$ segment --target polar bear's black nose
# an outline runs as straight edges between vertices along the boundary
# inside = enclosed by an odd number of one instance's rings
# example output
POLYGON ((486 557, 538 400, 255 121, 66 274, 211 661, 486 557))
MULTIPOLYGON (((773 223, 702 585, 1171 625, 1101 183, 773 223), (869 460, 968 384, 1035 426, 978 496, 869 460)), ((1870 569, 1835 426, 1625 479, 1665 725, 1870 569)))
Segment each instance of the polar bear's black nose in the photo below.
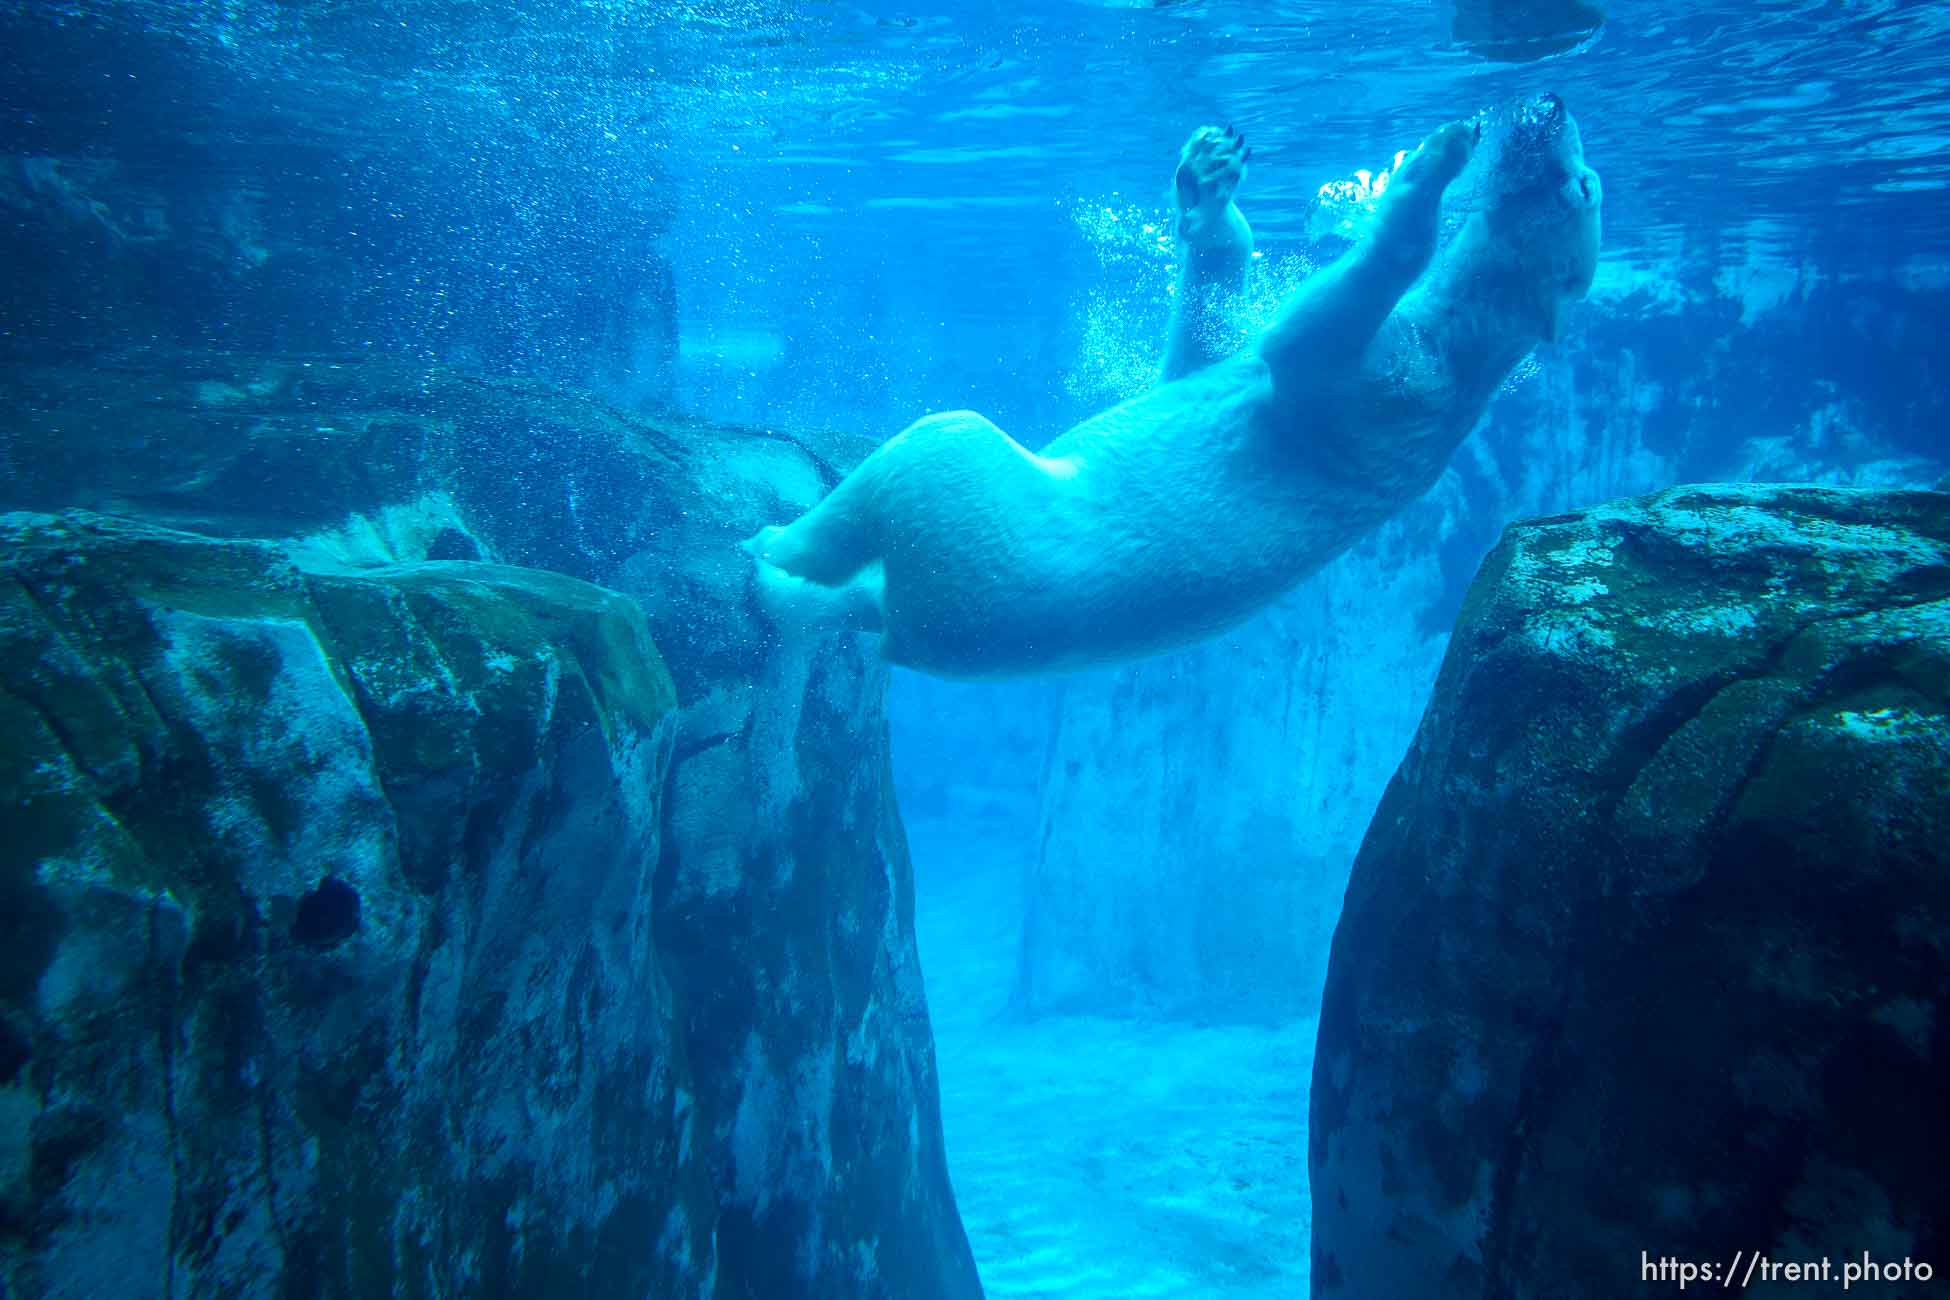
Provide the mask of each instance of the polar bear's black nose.
POLYGON ((1511 113, 1510 126, 1520 139, 1535 142, 1551 138, 1568 118, 1562 99, 1554 93, 1542 93, 1515 105, 1511 113))

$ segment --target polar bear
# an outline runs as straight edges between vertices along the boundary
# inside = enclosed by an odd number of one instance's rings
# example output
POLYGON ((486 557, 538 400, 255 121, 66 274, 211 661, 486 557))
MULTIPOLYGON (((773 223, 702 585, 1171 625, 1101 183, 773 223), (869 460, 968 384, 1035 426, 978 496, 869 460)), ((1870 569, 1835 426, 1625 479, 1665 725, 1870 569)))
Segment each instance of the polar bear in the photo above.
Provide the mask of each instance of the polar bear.
POLYGON ((1556 338, 1564 305, 1585 295, 1596 270, 1601 185, 1584 161, 1580 129, 1554 94, 1436 130, 1394 172, 1362 242, 1297 287, 1260 334, 1228 353, 1222 316, 1242 274, 1252 235, 1232 202, 1246 152, 1231 132, 1200 131, 1184 149, 1176 183, 1184 247, 1164 383, 1076 426, 1033 453, 972 411, 928 415, 881 446, 805 515, 747 538, 760 608, 789 636, 843 628, 879 634, 888 661, 940 676, 981 679, 1090 667, 1179 647, 1235 626, 1306 578, 1431 486, 1514 366, 1540 342, 1556 338), (1468 168, 1474 197, 1460 229, 1442 241, 1442 195, 1468 168))

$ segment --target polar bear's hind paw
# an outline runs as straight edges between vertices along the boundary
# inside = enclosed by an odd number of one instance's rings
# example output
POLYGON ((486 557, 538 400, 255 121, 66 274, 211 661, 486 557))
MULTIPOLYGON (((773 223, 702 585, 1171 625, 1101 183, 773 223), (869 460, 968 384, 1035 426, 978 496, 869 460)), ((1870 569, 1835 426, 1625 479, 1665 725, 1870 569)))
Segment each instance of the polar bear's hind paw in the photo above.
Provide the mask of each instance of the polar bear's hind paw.
POLYGON ((770 557, 771 543, 785 529, 779 525, 768 525, 761 528, 751 536, 739 542, 740 549, 759 561, 768 561, 770 557))
MULTIPOLYGON (((884 569, 878 561, 865 567, 844 583, 829 586, 795 575, 756 557, 753 573, 755 603, 771 624, 795 638, 843 631, 879 632, 884 629, 884 569)), ((749 550, 756 537, 745 544, 749 550)))
POLYGON ((1230 202, 1243 179, 1252 152, 1243 137, 1229 125, 1224 128, 1205 126, 1197 129, 1183 146, 1174 179, 1174 186, 1182 223, 1196 215, 1222 212, 1230 202))

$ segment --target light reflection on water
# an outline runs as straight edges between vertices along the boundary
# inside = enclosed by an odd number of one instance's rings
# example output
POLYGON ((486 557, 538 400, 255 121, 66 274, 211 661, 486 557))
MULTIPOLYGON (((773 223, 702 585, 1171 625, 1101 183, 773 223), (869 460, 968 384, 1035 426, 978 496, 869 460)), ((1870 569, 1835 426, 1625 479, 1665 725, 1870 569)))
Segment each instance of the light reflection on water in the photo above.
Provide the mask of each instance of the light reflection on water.
MULTIPOLYGON (((565 174, 533 188, 533 201, 722 210, 728 219, 814 240, 890 214, 930 220, 923 237, 942 258, 986 259, 993 288, 1033 284, 1062 206, 1122 193, 1163 208, 1170 163, 1186 131, 1203 121, 1238 123, 1255 141, 1255 170, 1242 200, 1265 247, 1297 246, 1319 185, 1386 161, 1440 122, 1545 86, 1563 94, 1583 124, 1590 160, 1606 178, 1606 255, 1641 264, 1676 255, 1704 265, 1950 254, 1950 6, 1901 0, 1615 1, 1607 28, 1585 49, 1527 65, 1489 64, 1451 43, 1440 4, 1193 1, 1160 7, 1053 0, 1037 5, 638 0, 492 6, 396 1, 369 4, 94 0, 65 8, 70 29, 140 20, 172 35, 203 93, 171 96, 164 119, 187 136, 279 136, 294 148, 483 158, 489 172, 529 162, 565 174)), ((100 115, 58 111, 74 87, 50 81, 0 105, 27 140, 100 115), (56 95, 39 115, 24 109, 43 88, 56 95)), ((15 3, 14 16, 52 9, 15 3)))

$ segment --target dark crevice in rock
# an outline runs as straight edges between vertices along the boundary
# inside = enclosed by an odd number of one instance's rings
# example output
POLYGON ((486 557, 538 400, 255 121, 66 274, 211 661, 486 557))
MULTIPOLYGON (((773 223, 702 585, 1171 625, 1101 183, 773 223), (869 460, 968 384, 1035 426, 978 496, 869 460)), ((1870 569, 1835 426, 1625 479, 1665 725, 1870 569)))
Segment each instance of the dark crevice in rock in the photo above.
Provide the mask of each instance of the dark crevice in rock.
POLYGON ((1620 729, 1612 744, 1609 759, 1594 773, 1600 791, 1605 792, 1596 806, 1597 815, 1608 823, 1616 816, 1619 802, 1628 795, 1634 783, 1675 737, 1706 710, 1727 688, 1760 675, 1742 668, 1687 683, 1661 700, 1652 712, 1620 729))
POLYGON ((672 756, 674 762, 682 762, 724 744, 748 740, 749 722, 746 727, 738 731, 718 732, 695 737, 686 737, 681 745, 676 746, 672 756))
POLYGON ((11 1087, 32 1059, 32 1049, 29 1037, 14 1021, 12 1016, 0 1010, 0 1087, 11 1087))
MULTIPOLYGON (((1737 828, 1730 824, 1732 812, 1743 804, 1757 780, 1774 769, 1780 752, 1796 723, 1823 721, 1837 711, 1837 707, 1867 694, 1883 699, 1890 690, 1909 699, 1920 711, 1928 712, 1932 702, 1915 691, 1893 667, 1891 647, 1877 646, 1870 653, 1848 655, 1803 685, 1758 736, 1738 775, 1719 802, 1713 818, 1699 833, 1709 852, 1703 856, 1721 872, 1764 870, 1764 864, 1741 852, 1734 838, 1737 828)), ((1828 626, 1846 625, 1863 617, 1860 613, 1809 622, 1783 648, 1783 660, 1792 644, 1828 626)), ((1891 604, 1891 611, 1937 602, 1923 601, 1910 604, 1891 604)), ((1784 860, 1792 856, 1784 847, 1777 857, 1784 860)))
POLYGON ((276 1242, 280 1268, 288 1268, 293 1258, 291 1235, 278 1205, 279 1185, 275 1164, 276 1126, 273 1109, 277 1102, 271 1077, 274 1068, 266 1058, 275 1049, 263 1027, 261 1011, 253 1018, 257 1041, 252 1044, 252 1077, 248 1082, 250 1107, 256 1122, 258 1170, 265 1216, 276 1242))
MULTIPOLYGON (((63 752, 76 769, 98 787, 107 784, 102 774, 94 769, 68 723, 51 711, 40 697, 28 698, 11 686, 0 686, 7 695, 35 713, 60 746, 63 752)), ((75 650, 68 637, 68 630, 57 609, 46 602, 32 584, 15 577, 11 584, 23 594, 41 617, 46 633, 60 649, 78 664, 87 662, 75 650)))
MULTIPOLYGON (((1870 611, 1857 610, 1799 621, 1788 633, 1767 644, 1760 662, 1726 675, 1695 683, 1676 691, 1644 729, 1620 746, 1618 761, 1600 772, 1604 785, 1616 793, 1598 808, 1608 822, 1635 781, 1681 731, 1700 720, 1710 707, 1734 686, 1796 676, 1786 668, 1789 660, 1822 632, 1861 621, 1870 611)), ((1775 706, 1768 724, 1758 730, 1751 749, 1742 757, 1740 773, 1730 781, 1699 833, 1711 843, 1722 833, 1728 812, 1737 805, 1755 775, 1768 769, 1784 728, 1797 717, 1806 717, 1871 686, 1893 682, 1883 652, 1866 656, 1854 655, 1841 660, 1812 680, 1801 682, 1775 706)), ((1940 602, 1941 596, 1925 595, 1890 600, 1874 609, 1873 613, 1897 612, 1940 602)))
POLYGON ((840 466, 814 448, 803 439, 787 433, 768 429, 757 428, 750 431, 750 436, 779 442, 795 449, 804 454, 817 470, 825 486, 829 488, 834 485, 850 470, 851 466, 840 466))
POLYGON ((327 876, 313 889, 300 897, 291 930, 293 940, 309 947, 328 948, 337 945, 357 933, 360 926, 360 899, 353 887, 336 877, 327 876))
POLYGON ((37 1198, 45 1204, 67 1183, 75 1166, 101 1147, 111 1137, 111 1119, 100 1108, 85 1102, 61 1102, 47 1106, 34 1120, 31 1131, 32 1145, 29 1157, 29 1183, 37 1198))
POLYGON ((470 535, 452 527, 442 529, 428 546, 426 559, 430 561, 479 561, 485 558, 478 544, 470 535))
MULTIPOLYGON (((156 966, 168 984, 159 1002, 156 1030, 159 1065, 159 1105, 163 1122, 170 1170, 169 1183, 170 1202, 161 1296, 176 1295, 175 1267, 182 1244, 181 1225, 185 1210, 183 1199, 183 1160, 176 1102, 179 1019, 179 999, 183 982, 181 963, 176 969, 157 961, 156 966)), ((162 947, 158 934, 160 901, 150 904, 149 934, 152 957, 159 954, 162 947)))
POLYGON ((32 995, 55 958, 66 930, 65 919, 35 869, 36 856, 47 850, 47 841, 55 837, 45 824, 61 815, 37 807, 29 810, 32 819, 22 818, 24 825, 9 828, 11 833, 26 840, 0 860, 0 999, 25 1003, 32 995))
POLYGON ((1520 1281, 1534 1267, 1536 1243, 1524 1229, 1527 1220, 1520 1209, 1518 1185, 1532 1172, 1530 1130, 1533 1117, 1540 1118, 1549 1107, 1560 1077, 1558 1055, 1562 1048, 1562 1026, 1573 1001, 1568 986, 1555 1015, 1524 1061, 1516 1091, 1514 1117, 1494 1161, 1491 1179, 1489 1229, 1483 1247, 1483 1294, 1493 1297, 1521 1292, 1520 1281))

